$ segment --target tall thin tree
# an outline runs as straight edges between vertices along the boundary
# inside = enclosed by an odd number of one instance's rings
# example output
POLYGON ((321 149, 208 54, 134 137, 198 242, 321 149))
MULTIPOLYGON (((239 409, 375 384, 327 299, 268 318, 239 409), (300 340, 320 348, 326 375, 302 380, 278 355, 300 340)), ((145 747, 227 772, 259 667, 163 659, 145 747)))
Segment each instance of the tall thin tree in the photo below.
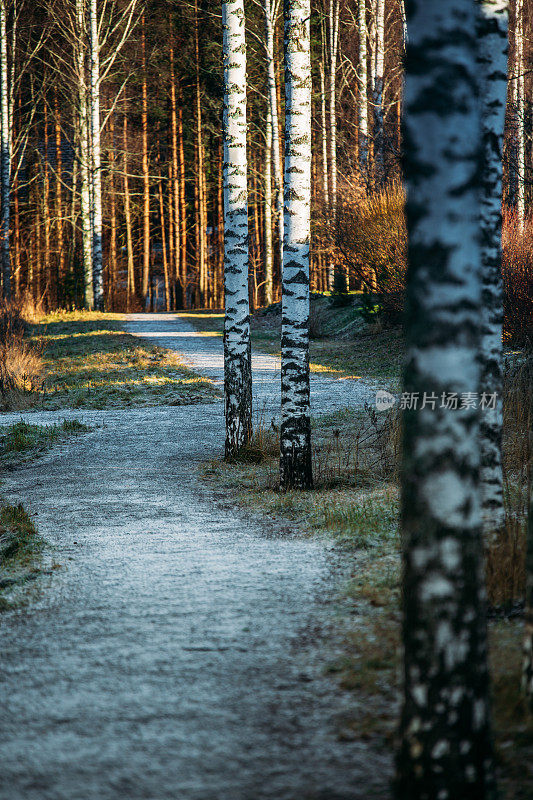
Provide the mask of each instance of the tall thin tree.
POLYGON ((224 337, 225 411, 226 426, 225 449, 226 457, 231 458, 249 441, 252 431, 252 390, 248 274, 249 263, 248 242, 247 159, 245 17, 243 0, 226 0, 222 5, 224 80, 223 134, 224 138, 224 245, 225 313, 224 337))
POLYGON ((8 301, 11 297, 10 223, 11 187, 11 133, 9 107, 8 64, 7 19, 7 13, 6 0, 0 0, 0 158, 0 194, 1 202, 0 225, 0 243, 3 296, 8 301))
POLYGON ((92 251, 94 304, 96 309, 103 310, 104 304, 103 279, 102 207, 101 147, 100 138, 100 57, 99 24, 96 0, 90 0, 89 7, 90 51, 90 116, 91 138, 91 175, 92 251))
POLYGON ((425 800, 443 798, 487 800, 495 797, 488 686, 486 620, 482 558, 478 410, 468 403, 456 403, 454 399, 478 390, 479 378, 481 279, 479 178, 482 154, 481 119, 478 88, 476 5, 468 0, 417 0, 409 4, 409 42, 406 60, 405 168, 408 190, 409 271, 407 281, 405 396, 402 496, 404 691, 397 769, 396 796, 400 800, 425 800))
POLYGON ((311 455, 309 362, 309 290, 311 171, 311 77, 310 54, 310 0, 285 0, 285 26, 284 30, 286 107, 285 140, 284 218, 285 229, 282 286, 282 335, 280 459, 280 480, 282 488, 310 488, 313 484, 311 455))
POLYGON ((483 523, 486 536, 502 528, 505 518, 503 499, 502 440, 503 415, 502 410, 502 359, 503 355, 502 340, 503 310, 502 259, 501 237, 502 229, 502 157, 507 85, 507 36, 509 0, 479 0, 478 28, 480 85, 483 119, 484 164, 482 173, 481 222, 482 289, 483 297, 482 309, 481 366, 480 393, 486 397, 480 423, 481 451, 481 478, 483 523))

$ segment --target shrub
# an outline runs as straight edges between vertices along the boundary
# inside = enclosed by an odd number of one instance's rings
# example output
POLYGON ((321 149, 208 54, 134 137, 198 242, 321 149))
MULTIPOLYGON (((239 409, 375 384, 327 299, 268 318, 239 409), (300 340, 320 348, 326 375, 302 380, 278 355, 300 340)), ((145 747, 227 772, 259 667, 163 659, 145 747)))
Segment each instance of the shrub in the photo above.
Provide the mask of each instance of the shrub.
POLYGON ((349 272, 351 280, 377 296, 379 303, 387 314, 395 318, 399 316, 403 308, 403 302, 407 257, 407 234, 405 218, 405 193, 400 184, 394 182, 377 192, 370 194, 362 193, 359 187, 344 189, 340 205, 335 239, 336 245, 349 272))
POLYGON ((42 380, 42 362, 39 351, 24 339, 26 324, 19 309, 15 304, 3 302, 0 306, 0 407, 4 410, 14 410, 26 407, 31 404, 33 392, 41 386, 42 380))

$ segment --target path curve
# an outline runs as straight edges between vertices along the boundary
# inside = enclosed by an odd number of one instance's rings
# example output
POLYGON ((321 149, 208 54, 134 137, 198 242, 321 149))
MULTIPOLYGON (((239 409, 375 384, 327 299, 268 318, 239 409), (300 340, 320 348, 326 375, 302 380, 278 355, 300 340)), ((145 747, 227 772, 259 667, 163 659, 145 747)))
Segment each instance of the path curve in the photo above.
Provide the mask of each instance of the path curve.
MULTIPOLYGON (((3 494, 13 502, 22 500, 36 517, 40 532, 57 547, 54 557, 60 565, 28 608, 0 614, 0 729, 0 800, 268 800, 366 800, 386 798, 391 760, 366 744, 338 740, 338 720, 354 704, 325 674, 320 632, 330 624, 338 558, 332 546, 319 541, 270 535, 266 527, 221 504, 197 476, 196 464, 221 453, 222 403, 201 405, 100 412, 71 412, 86 421, 101 423, 93 432, 56 447, 41 458, 3 476, 3 494)), ((129 328, 176 349, 215 379, 220 379, 220 341, 213 337, 174 336, 191 330, 182 319, 146 315, 129 319, 129 328)), ((49 421, 52 411, 23 415, 28 419, 49 421)), ((271 367, 270 357, 260 357, 258 362, 271 367)))

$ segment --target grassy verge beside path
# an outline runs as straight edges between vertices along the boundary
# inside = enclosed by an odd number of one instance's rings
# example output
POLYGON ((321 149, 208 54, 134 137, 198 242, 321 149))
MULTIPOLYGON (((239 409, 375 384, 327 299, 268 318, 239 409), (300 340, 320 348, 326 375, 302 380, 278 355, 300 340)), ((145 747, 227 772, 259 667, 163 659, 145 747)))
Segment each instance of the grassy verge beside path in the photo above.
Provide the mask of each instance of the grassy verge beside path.
POLYGON ((219 392, 208 379, 200 376, 186 366, 178 353, 146 343, 123 330, 124 315, 93 312, 61 312, 48 315, 31 327, 32 340, 42 353, 45 376, 34 407, 43 409, 80 408, 103 409, 139 406, 153 406, 161 404, 178 405, 212 401, 219 397, 219 392))

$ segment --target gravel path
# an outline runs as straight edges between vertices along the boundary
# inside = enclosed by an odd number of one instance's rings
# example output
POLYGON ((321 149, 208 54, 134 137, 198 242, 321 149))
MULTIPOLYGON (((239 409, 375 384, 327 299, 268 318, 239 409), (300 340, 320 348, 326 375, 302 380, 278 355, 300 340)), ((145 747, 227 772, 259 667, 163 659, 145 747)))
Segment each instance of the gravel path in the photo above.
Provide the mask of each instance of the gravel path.
MULTIPOLYGON (((57 547, 54 557, 60 564, 29 608, 1 614, 0 800, 359 800, 386 797, 391 760, 366 744, 338 740, 339 721, 348 710, 354 713, 354 701, 325 676, 322 633, 332 623, 332 598, 340 567, 338 553, 326 543, 276 535, 220 502, 198 478, 195 465, 222 452, 222 402, 208 405, 99 412, 36 412, 24 418, 44 422, 70 415, 98 425, 93 432, 53 449, 39 459, 3 476, 3 494, 12 501, 22 500, 36 517, 40 532, 57 547)), ((174 315, 140 315, 129 320, 129 330, 184 353, 190 363, 219 381, 221 377, 221 338, 193 334, 191 327, 174 315)), ((278 366, 275 358, 260 355, 253 364, 260 403, 274 409, 278 366)), ((333 408, 350 394, 355 404, 372 391, 343 380, 336 389, 319 378, 313 380, 314 398, 334 397, 333 408)))

